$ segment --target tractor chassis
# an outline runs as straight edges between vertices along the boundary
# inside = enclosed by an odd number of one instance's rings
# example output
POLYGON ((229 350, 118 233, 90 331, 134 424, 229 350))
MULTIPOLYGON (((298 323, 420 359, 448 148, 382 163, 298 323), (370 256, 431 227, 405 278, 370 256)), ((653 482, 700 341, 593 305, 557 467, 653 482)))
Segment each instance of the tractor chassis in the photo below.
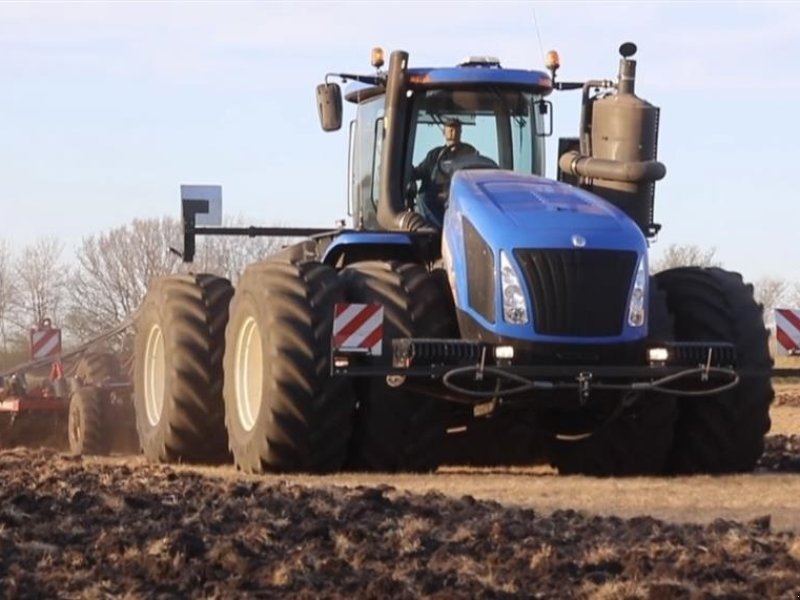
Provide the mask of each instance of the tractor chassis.
POLYGON ((392 365, 364 364, 366 353, 343 349, 332 349, 331 372, 333 376, 352 377, 386 377, 388 385, 395 387, 404 386, 417 392, 451 402, 472 405, 476 416, 485 416, 494 412, 502 405, 542 408, 580 408, 590 404, 593 393, 603 390, 626 392, 656 391, 661 393, 702 398, 717 394, 738 384, 735 350, 731 344, 712 342, 669 342, 658 346, 667 350, 667 360, 649 360, 643 352, 641 364, 544 364, 531 361, 529 357, 515 359, 514 347, 509 345, 457 339, 446 340, 400 338, 392 340, 392 365))

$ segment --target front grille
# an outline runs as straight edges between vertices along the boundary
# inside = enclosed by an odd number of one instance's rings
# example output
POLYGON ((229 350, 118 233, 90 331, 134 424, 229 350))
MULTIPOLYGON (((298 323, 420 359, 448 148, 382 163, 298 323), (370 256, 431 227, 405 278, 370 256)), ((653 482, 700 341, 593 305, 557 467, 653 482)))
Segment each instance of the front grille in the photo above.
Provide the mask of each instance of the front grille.
POLYGON ((464 218, 463 223, 465 251, 467 264, 467 277, 468 299, 470 306, 490 322, 494 324, 495 318, 494 256, 488 245, 468 219, 464 218))
POLYGON ((555 249, 537 250, 516 249, 514 254, 522 269, 533 301, 534 327, 537 332, 544 335, 598 337, 615 336, 621 333, 626 315, 628 296, 637 259, 637 252, 629 251, 578 249, 555 249))

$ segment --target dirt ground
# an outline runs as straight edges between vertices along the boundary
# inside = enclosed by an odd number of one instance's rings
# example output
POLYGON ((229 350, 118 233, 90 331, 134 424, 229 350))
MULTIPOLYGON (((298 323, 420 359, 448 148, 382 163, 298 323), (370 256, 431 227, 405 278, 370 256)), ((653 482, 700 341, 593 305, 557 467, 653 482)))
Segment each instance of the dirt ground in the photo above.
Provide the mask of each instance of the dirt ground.
POLYGON ((720 477, 602 479, 557 476, 547 469, 448 469, 425 477, 342 474, 329 477, 242 476, 231 469, 149 465, 139 458, 84 459, 46 450, 13 449, 0 454, 0 597, 7 598, 337 598, 788 598, 800 598, 800 387, 779 388, 767 450, 755 474, 720 477))

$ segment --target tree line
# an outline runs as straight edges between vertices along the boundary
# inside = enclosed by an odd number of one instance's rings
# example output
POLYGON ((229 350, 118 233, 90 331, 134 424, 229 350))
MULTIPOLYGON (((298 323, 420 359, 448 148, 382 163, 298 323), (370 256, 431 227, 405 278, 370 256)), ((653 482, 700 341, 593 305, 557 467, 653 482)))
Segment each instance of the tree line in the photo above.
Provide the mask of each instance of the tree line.
MULTIPOLYGON (((71 261, 65 256, 65 245, 55 237, 44 237, 23 248, 13 249, 7 241, 0 240, 0 367, 8 367, 27 359, 29 352, 29 334, 31 327, 48 317, 61 330, 65 349, 90 339, 118 325, 134 312, 144 297, 149 282, 153 277, 182 272, 211 272, 230 278, 234 283, 246 266, 280 249, 288 241, 276 238, 251 238, 236 236, 198 236, 195 260, 192 264, 183 263, 179 255, 169 248, 182 248, 183 232, 180 221, 166 217, 161 219, 138 219, 126 225, 84 238, 71 261)), ((226 225, 239 226, 244 224, 240 220, 227 220, 226 225)))
MULTIPOLYGON (((126 225, 84 238, 71 261, 66 259, 64 244, 54 237, 46 237, 16 251, 6 242, 0 239, 0 367, 27 359, 30 327, 47 317, 62 329, 65 348, 92 338, 118 325, 134 312, 144 297, 149 281, 156 276, 189 271, 211 272, 228 277, 234 282, 247 265, 267 256, 286 244, 287 240, 272 238, 250 238, 235 236, 198 236, 195 262, 187 265, 171 248, 182 248, 182 225, 178 220, 167 217, 159 219, 138 219, 126 225)), ((800 286, 779 278, 762 278, 754 283, 756 299, 764 305, 766 324, 772 325, 774 307, 800 305, 800 286)), ((722 266, 716 255, 716 249, 689 245, 671 245, 651 266, 652 272, 683 265, 722 266)), ((225 225, 234 226, 243 224, 240 219, 227 221, 225 225)))
MULTIPOLYGON (((800 284, 791 282, 785 279, 776 277, 764 277, 752 282, 756 300, 763 306, 765 323, 770 327, 774 325, 774 308, 792 308, 800 306, 800 284)), ((671 268, 682 266, 725 267, 716 257, 716 248, 704 248, 694 245, 682 245, 672 244, 665 250, 660 259, 651 263, 651 272, 657 272, 671 268)))

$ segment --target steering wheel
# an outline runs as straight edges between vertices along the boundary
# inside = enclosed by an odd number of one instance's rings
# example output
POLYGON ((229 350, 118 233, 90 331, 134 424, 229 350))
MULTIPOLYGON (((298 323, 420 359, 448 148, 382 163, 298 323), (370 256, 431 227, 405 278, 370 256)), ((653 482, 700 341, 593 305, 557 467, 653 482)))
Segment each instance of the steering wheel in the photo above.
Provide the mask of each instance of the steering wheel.
POLYGON ((499 169, 499 165, 492 159, 478 154, 470 154, 451 158, 441 155, 437 164, 439 171, 449 179, 456 171, 464 169, 499 169))

